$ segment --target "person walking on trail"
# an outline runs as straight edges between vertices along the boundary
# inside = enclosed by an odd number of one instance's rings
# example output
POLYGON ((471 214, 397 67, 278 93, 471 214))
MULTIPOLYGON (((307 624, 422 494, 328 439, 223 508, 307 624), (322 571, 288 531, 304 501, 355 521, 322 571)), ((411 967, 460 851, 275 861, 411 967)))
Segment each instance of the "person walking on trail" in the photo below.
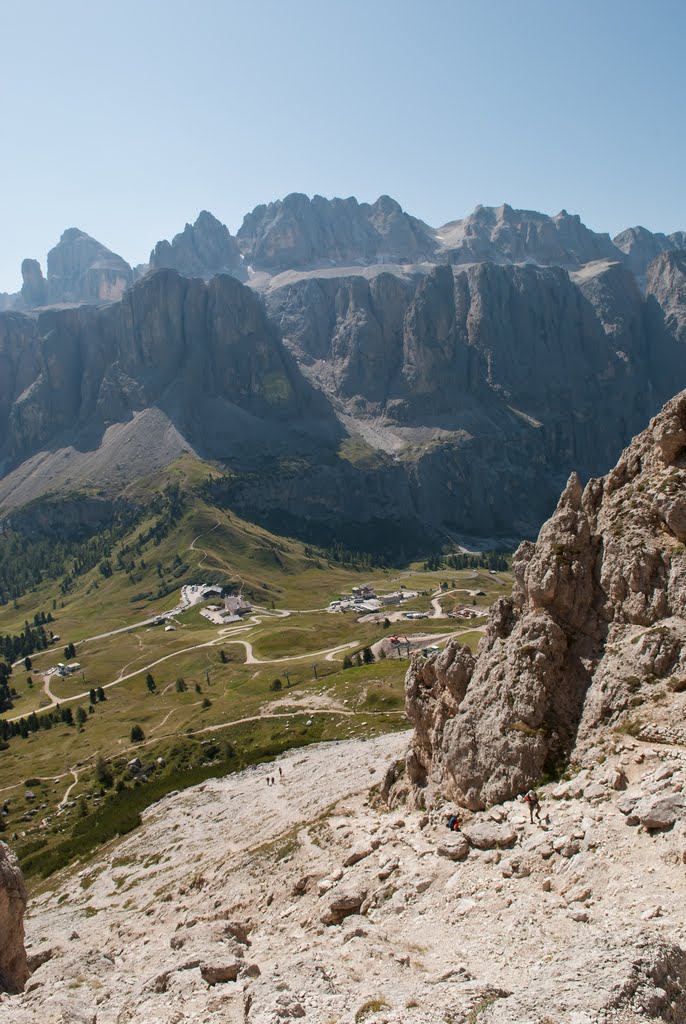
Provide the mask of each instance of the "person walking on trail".
POLYGON ((527 793, 524 799, 528 806, 530 815, 530 822, 533 823, 535 813, 537 819, 539 822, 541 817, 540 808, 540 804, 538 796, 534 789, 530 789, 527 793))

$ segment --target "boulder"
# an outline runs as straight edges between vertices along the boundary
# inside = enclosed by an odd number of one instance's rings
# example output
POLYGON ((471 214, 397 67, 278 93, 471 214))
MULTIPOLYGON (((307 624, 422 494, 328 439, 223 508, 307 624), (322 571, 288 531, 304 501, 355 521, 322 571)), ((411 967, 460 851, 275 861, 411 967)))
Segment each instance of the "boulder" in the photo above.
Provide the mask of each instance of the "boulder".
POLYGON ((491 821, 475 820, 462 827, 462 832, 471 846, 483 850, 502 849, 514 846, 517 836, 513 828, 508 824, 498 824, 491 821))
POLYGON ((649 796, 640 801, 634 809, 635 815, 646 828, 660 830, 666 830, 671 828, 677 820, 686 817, 686 802, 681 794, 672 793, 667 795, 649 796))
POLYGON ((609 779, 609 783, 612 789, 616 791, 621 791, 626 790, 628 783, 628 778, 622 767, 616 767, 611 774, 609 779))
POLYGON ((340 885, 329 891, 327 898, 327 907, 320 917, 321 922, 327 925, 340 924, 344 919, 352 914, 358 913, 367 895, 367 890, 361 886, 353 884, 340 885))
POLYGON ((215 959, 203 962, 199 965, 202 978, 211 986, 216 984, 236 981, 240 972, 244 965, 241 959, 230 956, 224 957, 220 955, 215 959))
POLYGON ((11 849, 4 843, 0 841, 0 992, 17 993, 22 991, 29 976, 29 971, 24 941, 24 916, 27 898, 23 876, 17 858, 11 849))
POLYGON ((343 861, 343 866, 348 867, 353 865, 366 858, 373 852, 373 848, 371 844, 368 840, 362 840, 356 843, 345 857, 343 861))
POLYGON ((399 858, 392 858, 381 865, 377 875, 380 881, 385 881, 392 873, 398 869, 399 865, 399 858))
POLYGON ((508 878, 515 877, 526 877, 530 875, 532 870, 530 860, 525 856, 516 854, 516 855, 505 858, 500 862, 500 869, 504 877, 508 878))
POLYGON ((454 833, 440 841, 436 848, 438 855, 453 861, 462 861, 468 857, 470 846, 466 836, 460 833, 454 833))

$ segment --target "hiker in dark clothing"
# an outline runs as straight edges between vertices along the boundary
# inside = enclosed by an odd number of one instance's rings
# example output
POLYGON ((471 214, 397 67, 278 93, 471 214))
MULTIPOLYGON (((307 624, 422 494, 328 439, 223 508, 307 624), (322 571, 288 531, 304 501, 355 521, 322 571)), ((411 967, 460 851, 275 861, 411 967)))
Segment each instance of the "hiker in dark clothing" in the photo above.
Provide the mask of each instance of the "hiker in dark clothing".
POLYGON ((530 814, 530 822, 533 823, 534 813, 535 813, 538 821, 540 821, 540 803, 536 791, 532 789, 529 790, 524 799, 528 806, 530 814))
POLYGON ((448 820, 446 824, 448 829, 452 831, 460 831, 460 823, 458 817, 455 815, 451 815, 448 820))

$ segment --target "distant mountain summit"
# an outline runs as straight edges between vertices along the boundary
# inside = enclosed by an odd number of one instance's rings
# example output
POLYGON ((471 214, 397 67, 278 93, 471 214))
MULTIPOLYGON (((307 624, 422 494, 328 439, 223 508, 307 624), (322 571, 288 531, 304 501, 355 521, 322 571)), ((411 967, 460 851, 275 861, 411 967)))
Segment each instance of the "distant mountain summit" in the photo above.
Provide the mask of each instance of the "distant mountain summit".
POLYGON ((48 252, 47 269, 48 303, 68 303, 117 301, 133 282, 132 269, 124 259, 78 228, 70 228, 63 233, 58 244, 48 252))
POLYGON ((467 217, 434 230, 384 195, 371 204, 295 193, 248 213, 236 237, 208 211, 153 248, 149 264, 135 268, 80 229, 70 228, 49 253, 46 278, 34 258, 22 262, 22 292, 1 298, 0 361, 0 507, 8 509, 50 492, 92 485, 111 495, 186 451, 222 463, 226 473, 221 499, 256 523, 323 542, 345 539, 353 551, 406 542, 426 549, 464 535, 493 538, 534 535, 571 470, 586 476, 605 472, 627 441, 686 381, 686 256, 683 233, 664 236, 633 228, 613 241, 564 211, 554 216, 509 207, 479 207, 467 217))
POLYGON ((576 267, 595 260, 621 259, 622 255, 607 235, 593 232, 582 223, 578 215, 569 215, 565 209, 553 217, 533 211, 517 210, 506 204, 499 207, 478 206, 472 214, 463 219, 448 223, 436 231, 436 236, 450 263, 490 262, 505 263, 533 262, 543 266, 558 265, 568 267, 576 267))
POLYGON ((415 263, 430 259, 437 248, 432 230, 420 221, 404 212, 398 203, 387 196, 381 196, 374 204, 360 203, 354 198, 328 200, 316 194, 311 200, 306 195, 294 193, 281 200, 257 207, 245 217, 237 236, 239 246, 247 262, 257 269, 277 273, 289 269, 302 269, 326 266, 367 265, 377 263, 415 263))
POLYGON ((36 259, 27 258, 21 263, 22 287, 20 293, 0 296, 0 309, 32 309, 50 305, 75 304, 94 304, 117 301, 133 283, 134 274, 131 267, 124 259, 78 228, 70 228, 64 231, 58 243, 49 251, 47 261, 47 278, 44 278, 40 264, 36 259))
POLYGON ((627 229, 616 236, 613 243, 620 249, 625 256, 627 265, 644 286, 648 268, 650 263, 664 252, 686 249, 686 232, 678 231, 668 235, 661 233, 653 233, 641 226, 627 229))
POLYGON ((227 227, 207 211, 202 211, 193 225, 187 223, 183 231, 175 236, 171 242, 165 240, 158 242, 150 254, 149 269, 171 268, 188 277, 199 277, 207 281, 218 274, 229 274, 244 282, 247 276, 237 244, 227 227))
POLYGON ((612 241, 608 235, 591 230, 575 215, 563 210, 554 216, 508 206, 490 207, 478 206, 470 215, 435 229, 403 210, 397 201, 384 194, 370 205, 351 197, 344 199, 291 193, 282 199, 259 205, 245 216, 236 236, 207 209, 170 240, 158 240, 147 263, 132 269, 124 259, 81 230, 70 227, 49 254, 45 280, 38 262, 29 258, 22 263, 22 290, 14 294, 0 293, 0 310, 40 308, 44 305, 115 302, 131 284, 152 271, 165 268, 208 281, 217 274, 228 274, 262 291, 270 288, 275 277, 287 272, 294 276, 337 270, 368 276, 388 268, 399 276, 427 272, 438 263, 459 266, 481 263, 512 264, 529 263, 544 267, 559 266, 573 272, 597 261, 623 263, 646 290, 649 263, 661 254, 686 248, 686 231, 663 235, 638 226, 622 232, 612 241))

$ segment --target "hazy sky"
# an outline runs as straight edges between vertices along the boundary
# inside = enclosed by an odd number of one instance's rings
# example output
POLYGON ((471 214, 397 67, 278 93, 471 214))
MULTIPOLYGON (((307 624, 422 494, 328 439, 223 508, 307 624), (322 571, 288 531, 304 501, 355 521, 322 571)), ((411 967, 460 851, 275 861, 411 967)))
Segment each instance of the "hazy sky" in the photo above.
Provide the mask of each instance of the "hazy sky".
POLYGON ((247 0, 122 0, 106 4, 83 0, 0 0, 0 120, 3 154, 0 170, 0 290, 18 290, 23 257, 44 258, 67 226, 81 227, 133 263, 144 262, 157 239, 172 236, 206 207, 236 231, 245 211, 293 191, 371 200, 386 192, 433 226, 469 213, 477 203, 576 212, 593 228, 613 233, 638 222, 656 231, 686 228, 685 158, 686 4, 683 0, 247 0))

